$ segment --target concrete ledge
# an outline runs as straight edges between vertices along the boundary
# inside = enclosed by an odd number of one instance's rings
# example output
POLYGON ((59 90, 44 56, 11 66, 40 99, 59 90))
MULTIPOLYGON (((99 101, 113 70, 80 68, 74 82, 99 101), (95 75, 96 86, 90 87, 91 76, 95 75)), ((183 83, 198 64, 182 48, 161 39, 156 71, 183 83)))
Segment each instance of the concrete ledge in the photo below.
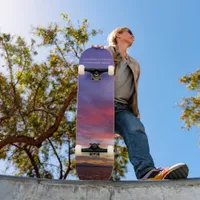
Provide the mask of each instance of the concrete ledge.
POLYGON ((166 180, 162 181, 127 181, 113 182, 91 181, 54 180, 42 179, 27 178, 10 176, 0 176, 0 200, 68 200, 66 199, 75 200, 88 200, 92 199, 99 200, 164 200, 200 200, 200 179, 196 178, 193 178, 185 180, 170 181, 166 180))

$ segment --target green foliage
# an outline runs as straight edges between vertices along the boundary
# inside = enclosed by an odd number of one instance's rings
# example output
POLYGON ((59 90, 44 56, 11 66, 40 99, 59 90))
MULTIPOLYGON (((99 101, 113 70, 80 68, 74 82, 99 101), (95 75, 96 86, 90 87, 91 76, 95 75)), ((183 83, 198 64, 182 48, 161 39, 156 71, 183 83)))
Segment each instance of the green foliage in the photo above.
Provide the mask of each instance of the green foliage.
MULTIPOLYGON (((34 39, 31 39, 31 44, 28 44, 21 36, 15 37, 5 33, 0 33, 0 50, 1 56, 5 63, 4 68, 6 73, 0 73, 0 159, 6 160, 14 166, 16 175, 36 177, 66 179, 69 174, 76 175, 75 166, 74 154, 76 130, 76 94, 77 86, 78 64, 79 58, 84 49, 85 45, 91 37, 101 34, 102 30, 89 30, 88 22, 85 18, 82 23, 79 23, 77 28, 73 26, 67 14, 62 14, 62 18, 67 23, 63 29, 56 24, 50 24, 47 28, 41 27, 37 27, 33 29, 34 39), (36 61, 36 57, 42 49, 46 54, 43 53, 43 62, 36 61), (66 116, 68 112, 73 113, 74 117, 70 122, 66 116)), ((125 149, 118 149, 122 160, 116 159, 119 161, 116 174, 118 180, 124 174, 126 162, 127 164, 125 149)))
POLYGON ((127 172, 128 154, 127 148, 124 143, 124 142, 121 137, 119 137, 115 139, 115 144, 114 148, 115 154, 115 161, 112 176, 110 180, 113 181, 118 181, 123 177, 125 177, 125 173, 127 172))
POLYGON ((181 116, 181 120, 183 120, 185 124, 185 128, 189 129, 188 130, 193 126, 195 126, 200 127, 200 70, 198 69, 197 68, 196 72, 189 74, 191 75, 186 75, 182 77, 179 81, 187 86, 188 89, 197 93, 196 96, 186 97, 188 98, 182 98, 182 100, 181 104, 177 104, 182 108, 183 112, 181 116))

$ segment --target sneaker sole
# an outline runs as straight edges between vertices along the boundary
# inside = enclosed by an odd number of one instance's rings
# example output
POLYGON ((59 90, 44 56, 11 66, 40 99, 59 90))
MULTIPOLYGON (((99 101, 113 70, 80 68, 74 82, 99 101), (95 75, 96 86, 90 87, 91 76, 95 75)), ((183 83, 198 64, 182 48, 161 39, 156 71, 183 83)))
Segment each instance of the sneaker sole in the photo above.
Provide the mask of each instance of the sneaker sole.
POLYGON ((185 164, 180 164, 182 163, 175 165, 171 167, 170 167, 169 171, 165 176, 163 179, 186 179, 188 175, 189 171, 189 169, 187 165, 185 164))

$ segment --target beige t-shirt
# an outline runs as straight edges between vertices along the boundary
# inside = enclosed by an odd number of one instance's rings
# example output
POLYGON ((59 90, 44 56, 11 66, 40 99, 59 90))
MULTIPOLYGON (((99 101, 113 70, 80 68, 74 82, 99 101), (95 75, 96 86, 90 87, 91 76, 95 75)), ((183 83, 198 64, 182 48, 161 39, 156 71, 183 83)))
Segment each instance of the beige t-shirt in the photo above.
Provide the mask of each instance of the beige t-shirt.
POLYGON ((129 66, 128 66, 125 58, 123 58, 120 63, 118 67, 118 71, 117 69, 116 72, 115 76, 117 76, 117 81, 115 81, 115 101, 118 102, 125 104, 128 104, 128 102, 134 91, 133 83, 134 85, 133 75, 129 66))

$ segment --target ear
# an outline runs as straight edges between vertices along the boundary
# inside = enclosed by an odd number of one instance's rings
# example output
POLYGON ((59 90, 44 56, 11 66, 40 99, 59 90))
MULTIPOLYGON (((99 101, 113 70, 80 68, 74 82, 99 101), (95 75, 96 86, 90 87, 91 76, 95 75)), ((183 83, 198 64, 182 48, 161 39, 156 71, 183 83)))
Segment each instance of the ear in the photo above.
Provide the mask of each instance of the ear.
POLYGON ((120 38, 120 34, 118 33, 116 33, 116 38, 120 38))

